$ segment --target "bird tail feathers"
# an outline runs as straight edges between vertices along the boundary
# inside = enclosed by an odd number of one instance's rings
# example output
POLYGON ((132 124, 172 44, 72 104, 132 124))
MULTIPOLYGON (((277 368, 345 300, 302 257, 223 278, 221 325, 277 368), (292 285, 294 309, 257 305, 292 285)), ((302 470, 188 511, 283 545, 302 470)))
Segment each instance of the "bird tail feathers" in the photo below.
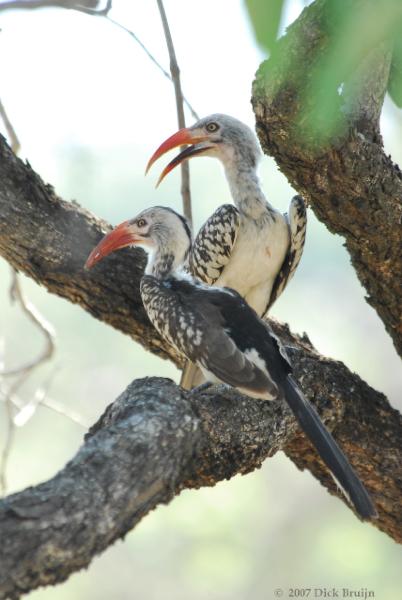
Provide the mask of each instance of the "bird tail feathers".
POLYGON ((376 510, 366 489, 349 462, 347 458, 321 420, 315 409, 303 395, 292 376, 289 374, 284 384, 285 399, 303 430, 310 440, 335 479, 362 519, 369 519, 377 516, 376 510))

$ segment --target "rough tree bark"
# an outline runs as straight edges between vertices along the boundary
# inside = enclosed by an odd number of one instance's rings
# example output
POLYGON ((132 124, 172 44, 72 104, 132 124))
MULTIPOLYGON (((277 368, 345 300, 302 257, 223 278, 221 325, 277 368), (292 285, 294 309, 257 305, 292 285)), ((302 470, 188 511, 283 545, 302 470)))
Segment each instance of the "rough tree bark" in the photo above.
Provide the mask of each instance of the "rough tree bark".
POLYGON ((402 356, 402 320, 401 315, 402 269, 401 235, 402 213, 402 175, 400 170, 384 152, 379 127, 379 119, 387 84, 391 53, 384 43, 380 43, 354 70, 352 75, 344 82, 343 93, 338 102, 340 117, 346 117, 343 133, 326 145, 317 147, 316 142, 298 120, 301 106, 314 114, 314 105, 308 106, 309 99, 317 98, 317 94, 307 92, 311 73, 331 41, 326 24, 328 0, 315 0, 289 28, 287 34, 278 41, 275 56, 286 57, 286 65, 293 65, 288 70, 281 61, 269 60, 261 65, 253 86, 253 103, 260 140, 265 152, 275 157, 277 164, 298 192, 308 200, 317 216, 333 232, 344 236, 353 265, 362 284, 368 292, 367 300, 375 309, 382 320, 398 351, 402 356))
MULTIPOLYGON (((293 417, 284 404, 260 402, 240 396, 236 391, 220 386, 204 393, 187 393, 168 380, 152 378, 134 382, 108 409, 86 437, 86 441, 72 461, 50 481, 11 496, 0 502, 0 598, 18 598, 20 594, 40 586, 62 582, 73 572, 88 565, 92 558, 130 530, 142 517, 159 504, 168 502, 183 489, 214 485, 217 481, 258 468, 264 459, 282 449, 312 471, 332 493, 336 493, 333 481, 296 427, 293 417)), ((349 456, 373 497, 380 515, 376 525, 397 541, 402 541, 401 509, 402 465, 401 416, 391 408, 384 397, 370 388, 341 364, 318 356, 305 341, 292 337, 282 328, 281 333, 297 347, 292 352, 298 379, 349 456)))

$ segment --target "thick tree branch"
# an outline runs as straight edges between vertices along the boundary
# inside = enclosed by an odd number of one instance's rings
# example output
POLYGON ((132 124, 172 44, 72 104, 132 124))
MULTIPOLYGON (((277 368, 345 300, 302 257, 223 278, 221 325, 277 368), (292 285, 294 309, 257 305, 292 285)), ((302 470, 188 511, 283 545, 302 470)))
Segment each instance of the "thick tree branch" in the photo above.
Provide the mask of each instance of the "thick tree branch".
POLYGON ((96 218, 75 203, 65 202, 56 196, 51 186, 45 185, 32 169, 13 154, 4 139, 0 135, 0 253, 12 266, 46 287, 49 291, 78 304, 97 318, 128 334, 152 352, 179 362, 178 358, 166 343, 162 342, 150 324, 142 305, 138 285, 145 264, 143 251, 138 250, 127 250, 111 257, 89 272, 85 271, 83 266, 90 251, 110 227, 107 223, 96 218))
MULTIPOLYGON (((343 94, 337 100, 339 116, 343 114, 345 127, 325 145, 319 146, 308 128, 303 129, 302 110, 314 114, 315 107, 312 103, 318 96, 311 85, 311 74, 332 41, 325 22, 329 0, 318 0, 305 9, 278 44, 273 58, 261 65, 253 87, 253 104, 257 120, 257 128, 264 151, 274 156, 280 168, 295 188, 308 200, 319 219, 323 221, 332 232, 343 235, 354 267, 361 282, 368 292, 368 301, 375 309, 382 320, 398 351, 402 355, 402 325, 400 305, 402 273, 401 233, 402 213, 402 172, 384 152, 378 130, 378 121, 388 78, 390 53, 382 41, 366 55, 344 81, 343 94)), ((350 3, 361 6, 367 5, 371 0, 350 3)))
MULTIPOLYGON (((168 380, 153 378, 136 381, 114 402, 91 430, 76 456, 50 481, 11 496, 0 502, 0 598, 14 598, 34 588, 63 581, 73 572, 88 565, 92 558, 128 532, 142 517, 159 504, 168 502, 183 489, 210 486, 237 473, 246 473, 260 466, 264 459, 283 449, 302 467, 307 466, 332 493, 337 493, 333 481, 302 434, 298 431, 290 411, 281 403, 262 402, 242 397, 235 391, 222 386, 203 392, 185 392, 168 380)), ((401 416, 389 406, 384 397, 370 388, 341 364, 318 356, 304 340, 294 338, 282 327, 277 330, 296 346, 292 353, 298 379, 347 453, 372 495, 380 516, 375 525, 398 541, 402 542, 402 455, 401 416)))

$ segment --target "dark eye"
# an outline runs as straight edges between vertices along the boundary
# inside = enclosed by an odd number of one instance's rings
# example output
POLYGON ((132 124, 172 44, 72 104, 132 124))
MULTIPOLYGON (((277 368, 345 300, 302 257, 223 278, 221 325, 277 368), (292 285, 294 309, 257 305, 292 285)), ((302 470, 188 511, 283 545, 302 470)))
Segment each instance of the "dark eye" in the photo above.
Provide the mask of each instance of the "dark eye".
POLYGON ((146 226, 147 224, 146 220, 142 218, 141 218, 137 220, 137 223, 136 223, 139 228, 142 228, 146 226))
POLYGON ((214 122, 211 122, 206 125, 206 130, 209 132, 214 132, 218 130, 219 129, 219 125, 218 124, 214 122))

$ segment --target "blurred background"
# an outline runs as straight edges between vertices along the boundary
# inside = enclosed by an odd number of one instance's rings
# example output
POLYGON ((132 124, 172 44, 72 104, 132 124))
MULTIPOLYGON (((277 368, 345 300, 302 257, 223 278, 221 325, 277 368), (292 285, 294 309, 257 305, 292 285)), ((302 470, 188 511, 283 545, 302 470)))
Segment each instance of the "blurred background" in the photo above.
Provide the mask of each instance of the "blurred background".
MULTIPOLYGON (((394 600, 402 596, 401 547, 371 526, 361 524, 343 504, 332 497, 307 473, 301 473, 284 455, 276 455, 257 472, 219 484, 215 488, 184 492, 168 506, 158 508, 124 539, 93 561, 87 571, 76 574, 60 586, 31 593, 32 600, 174 599, 215 600, 272 599, 276 588, 303 587, 349 588, 358 591, 373 590, 377 600, 394 600)), ((0 97, 21 141, 21 155, 65 199, 73 199, 114 225, 153 204, 165 204, 181 211, 178 169, 155 191, 156 178, 169 157, 143 178, 146 162, 159 143, 177 129, 173 87, 128 34, 105 19, 65 10, 43 10, 0 13, 0 97)), ((340 238, 330 234, 311 213, 304 257, 293 281, 271 313, 289 324, 293 332, 306 332, 319 352, 343 361, 372 386, 385 393, 395 407, 402 409, 400 362, 379 318, 364 300, 365 292, 358 282, 340 238)), ((80 415, 81 422, 90 425, 133 379, 153 374, 179 379, 175 366, 148 353, 125 336, 23 277, 23 291, 56 330, 57 350, 52 361, 39 369, 17 392, 25 403, 44 385, 51 400, 80 415)), ((201 117, 217 111, 230 114, 254 126, 250 98, 253 75, 265 56, 258 48, 242 0, 204 0, 202 4, 172 0, 164 0, 179 62, 184 93, 201 117)), ((15 431, 7 469, 8 493, 50 478, 72 457, 82 442, 85 427, 41 405, 30 420, 15 431)), ((9 299, 10 268, 0 259, 0 363, 11 369, 41 352, 43 337, 9 299)), ((169 63, 156 2, 114 0, 111 17, 136 33, 167 71, 169 63)), ((230 201, 229 192, 219 163, 206 159, 191 161, 194 225, 196 230, 219 204, 230 201)), ((260 172, 265 192, 274 205, 285 211, 294 192, 269 156, 263 158, 260 172)), ((388 99, 383 110, 382 127, 387 154, 402 165, 402 116, 388 99)), ((299 0, 288 0, 281 22, 281 30, 298 16, 305 4, 299 0)), ((0 443, 6 436, 5 403, 1 404, 0 443)))

